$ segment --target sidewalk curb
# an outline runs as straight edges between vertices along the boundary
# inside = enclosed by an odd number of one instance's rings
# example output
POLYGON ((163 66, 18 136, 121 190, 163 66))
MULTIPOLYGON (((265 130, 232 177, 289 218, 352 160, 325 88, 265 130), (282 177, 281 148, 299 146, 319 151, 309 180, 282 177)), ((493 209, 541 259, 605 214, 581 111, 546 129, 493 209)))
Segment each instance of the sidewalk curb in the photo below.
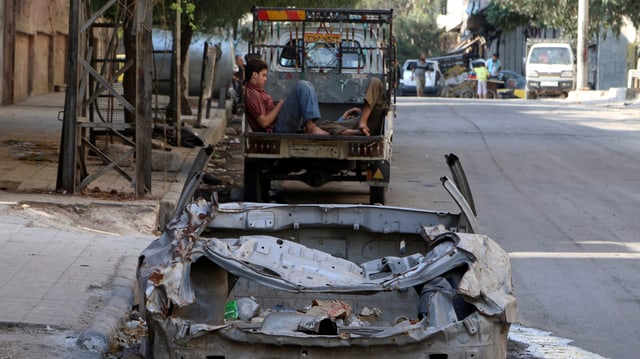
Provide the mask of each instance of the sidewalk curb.
POLYGON ((111 339, 118 329, 124 320, 123 313, 129 312, 133 305, 133 288, 135 284, 135 270, 128 265, 130 261, 125 260, 120 265, 113 279, 111 294, 110 298, 100 313, 97 314, 90 327, 84 330, 79 336, 77 340, 77 344, 81 349, 98 354, 102 357, 106 353, 111 339))
MULTIPOLYGON (((78 337, 77 344, 80 348, 91 353, 96 353, 102 358, 107 351, 112 337, 116 334, 120 326, 124 321, 124 315, 130 311, 134 304, 134 290, 136 283, 136 272, 137 260, 130 269, 129 263, 126 259, 119 267, 113 280, 110 298, 99 314, 95 317, 90 327, 84 330, 78 337)), ((181 167, 177 182, 171 185, 170 189, 157 205, 156 224, 159 228, 163 228, 175 211, 182 188, 198 152, 193 151, 181 167)), ((223 137, 231 109, 231 101, 227 101, 226 109, 217 112, 216 117, 208 121, 208 127, 204 129, 202 136, 208 144, 215 144, 223 137)))

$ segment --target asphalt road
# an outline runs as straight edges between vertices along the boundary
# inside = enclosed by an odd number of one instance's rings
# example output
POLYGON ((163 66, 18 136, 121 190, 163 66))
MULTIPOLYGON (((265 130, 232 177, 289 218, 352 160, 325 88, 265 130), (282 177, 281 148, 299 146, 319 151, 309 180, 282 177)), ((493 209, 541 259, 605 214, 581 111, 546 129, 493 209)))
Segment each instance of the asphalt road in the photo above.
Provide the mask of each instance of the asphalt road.
MULTIPOLYGON (((392 176, 387 205, 458 211, 440 184, 440 176, 449 175, 444 158, 444 154, 455 153, 460 159, 468 177, 478 211, 481 231, 498 241, 511 254, 514 286, 518 301, 518 321, 522 326, 539 329, 570 340, 572 345, 607 358, 636 358, 640 349, 640 328, 635 324, 640 315, 640 225, 638 219, 640 172, 640 107, 612 107, 573 104, 558 100, 481 100, 429 98, 399 98, 398 117, 395 123, 392 176)), ((285 188, 291 201, 367 202, 366 188, 358 185, 332 184, 313 194, 306 188, 296 185, 285 188)), ((590 357, 582 354, 573 357, 590 357)))

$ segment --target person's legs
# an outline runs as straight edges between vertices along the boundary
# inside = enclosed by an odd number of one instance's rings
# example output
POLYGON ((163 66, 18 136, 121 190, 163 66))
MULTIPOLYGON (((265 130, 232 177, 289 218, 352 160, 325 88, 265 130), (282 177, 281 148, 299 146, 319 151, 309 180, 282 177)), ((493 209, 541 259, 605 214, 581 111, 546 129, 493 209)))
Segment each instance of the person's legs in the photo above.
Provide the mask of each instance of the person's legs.
POLYGON ((378 135, 382 133, 382 129, 386 113, 388 109, 384 86, 379 78, 374 77, 370 81, 365 94, 365 101, 368 106, 369 104, 370 113, 366 121, 371 135, 378 135))
POLYGON ((357 123, 359 119, 355 118, 341 122, 339 122, 332 120, 322 120, 317 122, 316 125, 321 129, 327 132, 332 135, 363 135, 362 131, 358 127, 357 123))
POLYGON ((319 119, 320 115, 319 106, 317 100, 317 95, 315 89, 311 83, 307 81, 299 81, 287 96, 281 110, 275 123, 274 131, 282 133, 292 133, 299 132, 304 125, 309 121, 319 119))
POLYGON ((423 95, 423 91, 425 84, 425 78, 421 76, 417 76, 415 77, 416 87, 416 92, 418 97, 424 96, 423 95))
POLYGON ((486 97, 487 88, 487 84, 486 81, 482 81, 481 80, 477 81, 477 93, 478 97, 482 99, 486 97))

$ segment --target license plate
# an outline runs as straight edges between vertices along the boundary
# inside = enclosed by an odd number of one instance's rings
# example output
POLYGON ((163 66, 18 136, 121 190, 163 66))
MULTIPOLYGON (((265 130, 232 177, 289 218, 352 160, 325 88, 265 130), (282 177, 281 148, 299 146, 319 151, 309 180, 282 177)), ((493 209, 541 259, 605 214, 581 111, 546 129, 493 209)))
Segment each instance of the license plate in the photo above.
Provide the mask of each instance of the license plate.
POLYGON ((558 86, 558 82, 556 81, 541 81, 541 86, 546 87, 556 87, 558 86))
POLYGON ((338 147, 336 142, 326 142, 322 142, 310 143, 306 142, 300 143, 291 143, 290 150, 290 156, 295 157, 309 157, 332 158, 336 158, 339 156, 339 152, 338 147))

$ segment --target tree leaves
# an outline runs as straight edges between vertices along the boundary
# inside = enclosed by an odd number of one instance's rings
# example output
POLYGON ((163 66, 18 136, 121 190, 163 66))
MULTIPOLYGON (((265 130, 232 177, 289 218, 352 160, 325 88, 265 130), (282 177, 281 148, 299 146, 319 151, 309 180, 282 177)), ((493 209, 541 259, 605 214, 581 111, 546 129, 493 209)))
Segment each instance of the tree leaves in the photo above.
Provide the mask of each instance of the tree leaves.
MULTIPOLYGON (((487 10, 487 18, 490 23, 508 31, 518 26, 527 25, 561 29, 569 37, 574 37, 577 32, 578 2, 574 0, 558 0, 553 2, 552 7, 548 0, 493 0, 487 10)), ((611 30, 618 34, 626 19, 630 20, 636 27, 640 27, 640 1, 634 0, 589 0, 589 27, 591 36, 597 35, 602 30, 611 30)))

